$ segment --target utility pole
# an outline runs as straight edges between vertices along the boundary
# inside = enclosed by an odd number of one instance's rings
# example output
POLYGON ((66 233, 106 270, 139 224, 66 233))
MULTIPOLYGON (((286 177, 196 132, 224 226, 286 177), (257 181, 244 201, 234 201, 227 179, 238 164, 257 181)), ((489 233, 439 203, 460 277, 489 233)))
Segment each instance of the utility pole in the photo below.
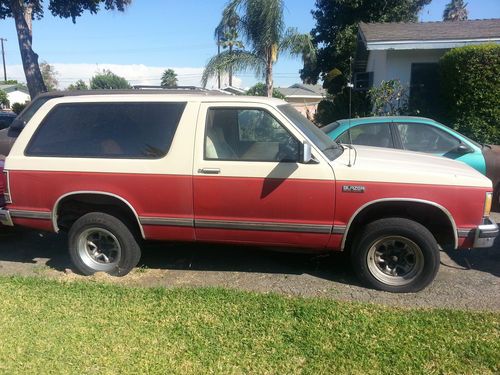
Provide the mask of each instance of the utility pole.
POLYGON ((1 48, 3 64, 4 77, 4 81, 7 81, 6 68, 5 60, 4 45, 4 40, 6 43, 7 39, 3 38, 0 38, 1 44, 1 48))

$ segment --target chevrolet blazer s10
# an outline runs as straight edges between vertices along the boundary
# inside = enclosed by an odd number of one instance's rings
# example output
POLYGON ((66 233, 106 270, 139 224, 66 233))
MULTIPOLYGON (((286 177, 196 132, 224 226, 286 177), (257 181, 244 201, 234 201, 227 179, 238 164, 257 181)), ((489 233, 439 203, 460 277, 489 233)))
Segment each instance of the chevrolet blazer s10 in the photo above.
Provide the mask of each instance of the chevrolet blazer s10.
POLYGON ((257 97, 131 91, 127 92, 45 95, 33 102, 37 109, 19 134, 5 161, 5 207, 0 210, 0 220, 5 225, 18 225, 47 231, 68 232, 70 254, 76 270, 87 275, 100 271, 119 276, 127 274, 140 261, 142 240, 185 241, 260 245, 284 248, 298 248, 313 252, 349 251, 356 273, 368 286, 392 292, 415 292, 430 284, 439 269, 440 249, 491 247, 499 227, 489 219, 492 194, 492 182, 465 164, 443 158, 408 152, 337 144, 284 101, 257 97))

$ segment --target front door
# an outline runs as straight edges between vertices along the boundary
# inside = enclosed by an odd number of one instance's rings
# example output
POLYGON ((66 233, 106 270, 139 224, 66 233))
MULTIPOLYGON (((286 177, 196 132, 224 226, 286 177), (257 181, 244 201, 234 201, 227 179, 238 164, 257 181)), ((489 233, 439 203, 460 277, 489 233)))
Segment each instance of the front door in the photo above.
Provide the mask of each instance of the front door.
POLYGON ((306 164, 299 163, 299 155, 303 138, 281 113, 272 107, 263 105, 214 103, 201 105, 197 131, 194 167, 193 171, 195 227, 196 238, 202 241, 261 244, 262 245, 295 246, 320 249, 325 247, 330 236, 334 212, 334 181, 332 168, 320 155, 316 155, 317 162, 306 164))

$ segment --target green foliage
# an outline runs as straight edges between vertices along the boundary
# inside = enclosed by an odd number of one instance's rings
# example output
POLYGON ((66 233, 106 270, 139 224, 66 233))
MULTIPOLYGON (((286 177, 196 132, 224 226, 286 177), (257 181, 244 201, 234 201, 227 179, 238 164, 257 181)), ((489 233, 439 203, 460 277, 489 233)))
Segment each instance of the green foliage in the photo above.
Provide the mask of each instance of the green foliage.
POLYGON ((20 83, 16 80, 3 80, 5 81, 0 81, 0 84, 5 85, 16 84, 20 83))
POLYGON ((58 86, 58 81, 56 77, 58 73, 55 71, 54 67, 45 61, 44 61, 39 65, 44 83, 48 91, 53 91, 57 90, 58 86))
POLYGON ((0 281, 0 328, 2 343, 0 347, 0 370, 5 374, 259 374, 496 374, 500 360, 499 334, 500 316, 499 312, 478 312, 429 309, 404 309, 357 303, 339 302, 322 298, 301 298, 233 291, 216 288, 189 288, 183 289, 122 287, 95 281, 57 281, 38 278, 2 277, 0 281))
POLYGON ((500 45, 490 44, 491 45, 470 46, 453 49, 444 55, 440 62, 442 93, 445 115, 442 121, 452 125, 454 129, 482 143, 489 143, 500 144, 500 45))
MULTIPOLYGON (((267 96, 267 92, 266 85, 263 83, 259 82, 250 88, 246 93, 247 95, 252 96, 267 96)), ((285 97, 281 92, 274 88, 273 91, 273 96, 274 98, 285 99, 285 97)))
POLYGON ((408 89, 402 85, 399 80, 391 80, 387 81, 382 81, 379 87, 373 87, 369 90, 369 94, 372 105, 372 114, 375 116, 390 116, 407 115, 409 111, 408 104, 408 89))
POLYGON ((354 56, 356 48, 356 40, 359 22, 404 22, 417 21, 418 14, 423 7, 431 2, 431 0, 358 0, 354 1, 338 0, 316 0, 316 8, 312 13, 316 21, 316 26, 311 32, 315 45, 319 46, 316 63, 308 60, 301 71, 301 78, 307 83, 316 83, 319 78, 323 79, 325 88, 327 88, 330 94, 336 94, 342 91, 349 79, 349 69, 350 63, 349 58, 354 56), (329 79, 330 72, 335 69, 342 74, 333 80, 329 79))
MULTIPOLYGON (((331 96, 327 99, 323 100, 318 104, 318 108, 315 117, 315 122, 321 126, 326 125, 337 120, 349 118, 349 89, 345 88, 344 90, 335 96, 331 96)), ((352 91, 352 118, 359 117, 364 117, 370 115, 370 101, 367 94, 364 92, 352 91)))
POLYGON ((67 89, 67 90, 72 91, 83 90, 87 90, 89 89, 87 85, 84 81, 80 79, 74 83, 69 85, 67 89))
POLYGON ((21 113, 24 109, 29 103, 13 103, 11 107, 12 111, 16 113, 17 114, 21 113))
POLYGON ((165 88, 172 87, 176 87, 178 83, 177 76, 177 75, 173 69, 166 69, 162 75, 161 80, 161 87, 165 88))
POLYGON ((466 8, 468 4, 463 2, 465 0, 451 0, 446 6, 443 15, 443 21, 460 21, 468 19, 468 12, 466 8))
POLYGON ((131 87, 129 83, 126 79, 115 74, 109 70, 104 70, 91 78, 90 84, 90 88, 94 90, 103 89, 130 89, 131 87))
POLYGON ((2 90, 0 90, 0 105, 4 107, 8 107, 10 103, 9 102, 8 97, 6 92, 2 90))

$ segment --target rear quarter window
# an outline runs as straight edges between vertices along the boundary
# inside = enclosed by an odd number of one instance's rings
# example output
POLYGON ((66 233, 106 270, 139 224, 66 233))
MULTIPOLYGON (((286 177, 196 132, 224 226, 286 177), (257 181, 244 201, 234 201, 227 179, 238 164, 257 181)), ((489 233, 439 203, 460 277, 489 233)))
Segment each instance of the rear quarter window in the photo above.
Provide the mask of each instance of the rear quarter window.
POLYGON ((54 107, 42 122, 35 133, 25 152, 26 156, 90 157, 97 158, 130 158, 155 159, 163 157, 167 154, 186 104, 187 103, 142 102, 108 103, 80 103, 60 104, 54 107))

